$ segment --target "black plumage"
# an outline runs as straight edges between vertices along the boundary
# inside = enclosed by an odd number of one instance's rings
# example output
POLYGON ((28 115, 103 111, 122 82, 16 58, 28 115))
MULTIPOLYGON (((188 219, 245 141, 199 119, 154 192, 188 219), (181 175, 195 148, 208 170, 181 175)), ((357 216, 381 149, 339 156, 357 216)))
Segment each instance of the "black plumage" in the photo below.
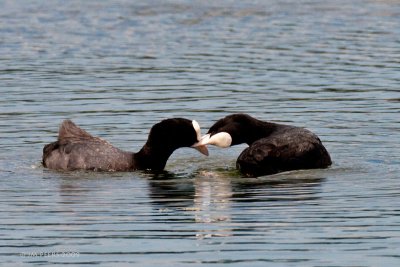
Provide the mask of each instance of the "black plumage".
POLYGON ((116 171, 128 171, 140 169, 163 170, 169 157, 177 148, 194 146, 198 141, 200 135, 199 128, 194 127, 193 121, 181 118, 165 119, 151 128, 147 141, 140 151, 136 153, 120 150, 101 138, 92 136, 69 120, 65 120, 61 125, 59 131, 58 140, 45 146, 43 150, 43 156, 42 161, 44 166, 51 169, 64 170, 77 170, 116 171))
POLYGON ((231 139, 230 146, 243 143, 247 143, 250 146, 244 150, 237 159, 236 166, 245 176, 258 176, 278 173, 285 171, 301 169, 326 168, 332 164, 330 156, 317 135, 304 128, 258 120, 246 114, 232 114, 218 121, 208 130, 209 138, 209 144, 218 145, 219 140, 212 137, 219 133, 228 133, 231 139))

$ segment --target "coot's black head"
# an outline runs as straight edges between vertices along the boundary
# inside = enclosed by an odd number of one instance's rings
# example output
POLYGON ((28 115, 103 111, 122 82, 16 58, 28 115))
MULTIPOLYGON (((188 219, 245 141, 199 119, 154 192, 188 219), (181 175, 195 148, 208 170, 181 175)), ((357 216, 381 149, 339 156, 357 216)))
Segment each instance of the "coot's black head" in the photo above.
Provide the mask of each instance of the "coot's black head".
POLYGON ((209 130, 207 135, 202 138, 202 144, 208 144, 215 145, 221 147, 227 147, 243 143, 248 143, 248 138, 251 134, 254 125, 258 120, 246 114, 233 114, 221 119, 216 122, 209 130))
POLYGON ((201 138, 200 127, 197 122, 182 118, 173 118, 164 120, 154 125, 151 129, 149 134, 148 139, 146 144, 150 147, 154 148, 158 150, 164 150, 169 152, 181 147, 191 147, 195 148, 205 155, 208 155, 207 147, 205 145, 199 144, 201 138))

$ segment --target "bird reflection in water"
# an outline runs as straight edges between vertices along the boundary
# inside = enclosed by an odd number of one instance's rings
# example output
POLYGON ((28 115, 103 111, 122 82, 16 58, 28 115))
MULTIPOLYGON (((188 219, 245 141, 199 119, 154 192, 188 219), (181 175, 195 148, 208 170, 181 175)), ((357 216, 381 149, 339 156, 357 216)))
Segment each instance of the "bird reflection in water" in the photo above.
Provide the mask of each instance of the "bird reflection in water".
POLYGON ((231 180, 217 173, 206 171, 202 171, 194 181, 195 187, 194 203, 195 211, 195 220, 197 223, 212 224, 218 224, 218 228, 214 230, 207 229, 205 230, 200 230, 196 235, 197 238, 209 238, 215 236, 228 236, 232 235, 231 223, 232 189, 231 180))
MULTIPOLYGON (((157 176, 155 180, 150 180, 150 193, 152 198, 152 202, 160 212, 178 214, 183 215, 182 220, 187 220, 187 214, 193 215, 193 219, 195 223, 204 224, 200 227, 196 227, 195 236, 199 239, 232 235, 231 223, 232 199, 232 191, 231 178, 221 173, 209 171, 200 171, 192 177, 179 178, 178 176, 165 172, 161 176, 157 176)), ((167 221, 169 216, 164 216, 167 221)), ((176 221, 176 215, 172 218, 176 221)))

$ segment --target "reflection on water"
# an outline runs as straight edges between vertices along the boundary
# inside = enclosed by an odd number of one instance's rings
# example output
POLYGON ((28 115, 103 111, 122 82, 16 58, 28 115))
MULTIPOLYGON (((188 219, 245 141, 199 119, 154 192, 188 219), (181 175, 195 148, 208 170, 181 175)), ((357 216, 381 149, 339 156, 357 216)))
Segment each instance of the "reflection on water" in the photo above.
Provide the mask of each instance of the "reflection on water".
POLYGON ((0 6, 0 212, 0 265, 8 266, 57 265, 146 266, 173 265, 188 266, 233 264, 243 266, 398 266, 400 252, 399 169, 400 164, 399 67, 400 5, 395 1, 318 1, 177 1, 72 1, 1 1, 0 6), (164 172, 101 173, 83 172, 56 172, 41 168, 40 160, 43 146, 56 138, 58 124, 67 117, 90 132, 125 150, 136 151, 142 146, 152 125, 168 117, 184 117, 197 120, 205 132, 217 119, 236 112, 246 112, 257 118, 306 127, 318 134, 332 156, 333 164, 330 169, 297 171, 256 178, 244 178, 234 169, 236 159, 245 146, 222 149, 210 147, 210 157, 202 157, 190 148, 178 149, 171 157, 164 172), (61 257, 23 256, 30 252, 69 252, 79 252, 79 257, 61 257))
MULTIPOLYGON (((314 200, 318 200, 318 188, 324 179, 305 176, 299 177, 299 173, 295 172, 293 177, 283 177, 277 174, 275 177, 245 178, 241 177, 233 178, 226 173, 222 172, 207 171, 201 170, 194 178, 180 178, 168 173, 163 173, 161 181, 159 175, 149 181, 150 191, 152 202, 156 210, 163 214, 181 212, 185 212, 184 220, 188 220, 188 216, 193 217, 194 222, 203 226, 195 227, 200 229, 195 232, 196 237, 201 239, 206 238, 230 236, 238 226, 232 219, 238 215, 234 211, 236 207, 242 205, 246 207, 248 202, 252 205, 259 204, 271 207, 276 202, 282 203, 282 201, 297 202, 308 202, 314 200)), ((256 222, 258 214, 261 209, 257 208, 255 212, 256 217, 240 218, 239 221, 256 222)), ((174 222, 177 217, 173 217, 174 222)), ((239 218, 235 218, 236 223, 239 218)))
POLYGON ((218 177, 220 175, 207 172, 202 172, 194 182, 195 186, 194 205, 196 212, 195 216, 196 222, 204 223, 225 222, 231 222, 231 216, 229 213, 231 209, 231 202, 233 194, 232 191, 232 186, 230 180, 226 177, 218 177))
POLYGON ((232 195, 232 190, 229 177, 217 178, 217 180, 205 178, 202 174, 193 179, 182 179, 160 180, 152 180, 150 183, 152 201, 156 209, 164 214, 177 211, 185 213, 193 218, 194 222, 206 225, 195 231, 194 235, 198 238, 203 238, 217 236, 228 235, 231 230, 227 224, 224 229, 220 229, 222 222, 230 222, 230 216, 231 208, 230 204, 232 195), (218 224, 218 230, 211 230, 213 224, 218 224))

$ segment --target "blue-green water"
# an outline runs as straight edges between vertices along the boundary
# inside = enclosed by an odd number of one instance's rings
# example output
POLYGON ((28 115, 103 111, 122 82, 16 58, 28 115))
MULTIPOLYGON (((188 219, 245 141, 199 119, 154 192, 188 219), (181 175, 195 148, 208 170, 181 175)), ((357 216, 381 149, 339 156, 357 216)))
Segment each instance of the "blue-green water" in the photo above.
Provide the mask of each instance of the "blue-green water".
POLYGON ((147 266, 219 266, 223 265, 246 266, 398 266, 400 258, 400 3, 393 1, 182 1, 0 1, 0 266, 54 265, 147 266), (211 147, 208 159, 186 147, 176 151, 168 162, 165 174, 158 176, 144 172, 123 173, 59 172, 44 169, 40 163, 42 146, 56 139, 58 124, 68 117, 90 133, 100 136, 123 149, 137 151, 144 143, 151 126, 164 118, 183 117, 197 120, 205 132, 219 117, 238 112, 248 113, 258 118, 306 127, 318 134, 330 152, 334 163, 330 169, 297 171, 254 179, 242 178, 235 170, 235 159, 246 146, 221 149, 211 147))

